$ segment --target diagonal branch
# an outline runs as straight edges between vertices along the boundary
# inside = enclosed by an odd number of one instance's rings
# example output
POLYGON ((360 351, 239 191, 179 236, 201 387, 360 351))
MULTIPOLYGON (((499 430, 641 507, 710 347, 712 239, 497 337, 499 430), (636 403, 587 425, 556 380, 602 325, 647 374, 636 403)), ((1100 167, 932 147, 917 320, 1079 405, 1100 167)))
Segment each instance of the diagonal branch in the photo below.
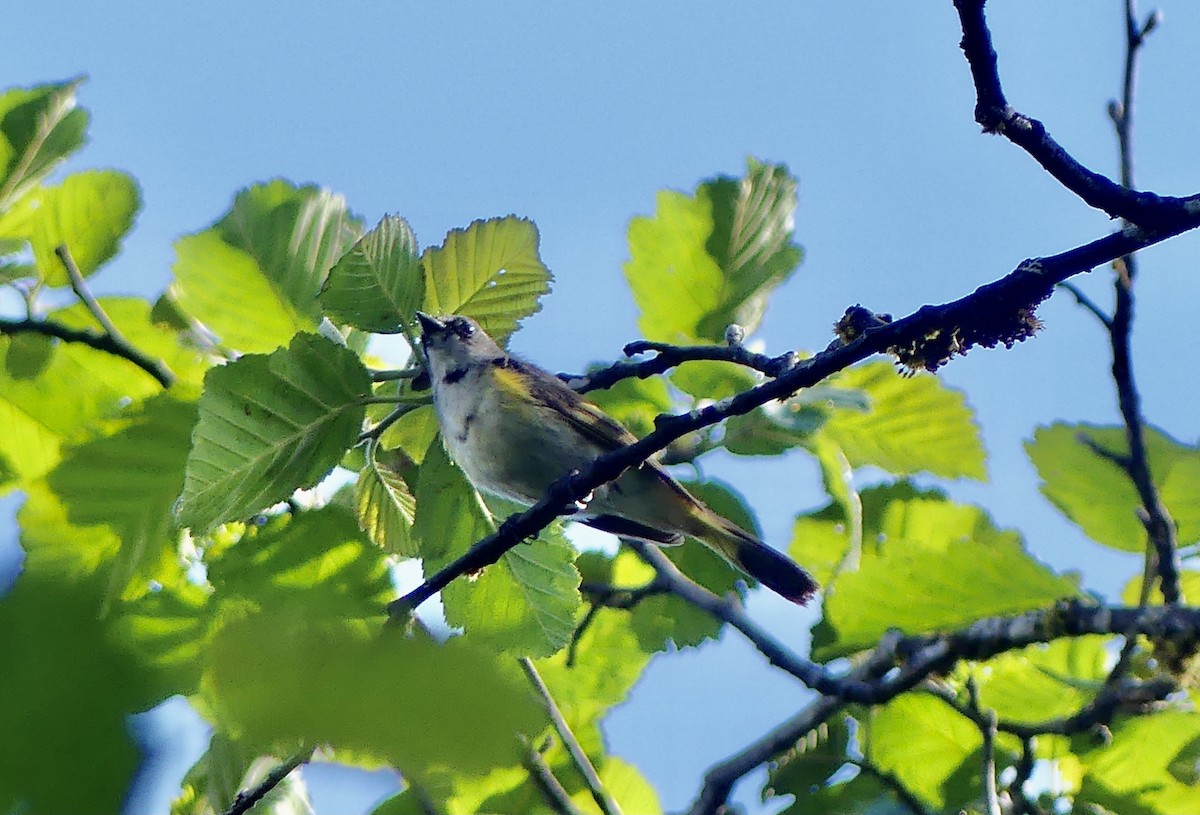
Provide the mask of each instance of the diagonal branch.
MULTIPOLYGON (((1005 97, 999 77, 997 59, 984 13, 985 0, 955 0, 963 35, 961 46, 970 68, 976 91, 975 119, 987 133, 1000 133, 1023 149, 1060 183, 1090 206, 1146 228, 1169 228, 1188 221, 1200 205, 1200 194, 1181 198, 1133 190, 1083 166, 1049 135, 1042 123, 1013 109, 1005 97)), ((1139 31, 1131 24, 1130 28, 1140 40, 1147 32, 1146 27, 1139 31)))
POLYGON ((388 607, 393 618, 403 617, 461 575, 472 573, 498 561, 503 554, 547 526, 554 518, 570 514, 592 491, 689 433, 718 423, 731 416, 744 414, 770 401, 785 398, 877 353, 894 353, 907 367, 933 370, 975 346, 1011 345, 1032 335, 1040 325, 1032 313, 1058 282, 1200 225, 1200 209, 1189 221, 1155 232, 1130 227, 1057 255, 1026 261, 1008 275, 948 304, 925 306, 900 320, 874 322, 848 341, 836 343, 812 357, 798 363, 774 379, 722 401, 682 414, 660 417, 656 430, 638 441, 603 456, 582 471, 565 474, 551 485, 543 499, 523 512, 512 515, 495 532, 388 607))
POLYGON ((77 329, 54 321, 31 319, 15 320, 0 318, 0 334, 15 335, 25 333, 30 333, 58 339, 63 341, 81 344, 126 360, 149 374, 165 388, 169 387, 173 381, 173 375, 162 366, 160 362, 144 354, 132 346, 119 344, 111 335, 83 329, 77 329))

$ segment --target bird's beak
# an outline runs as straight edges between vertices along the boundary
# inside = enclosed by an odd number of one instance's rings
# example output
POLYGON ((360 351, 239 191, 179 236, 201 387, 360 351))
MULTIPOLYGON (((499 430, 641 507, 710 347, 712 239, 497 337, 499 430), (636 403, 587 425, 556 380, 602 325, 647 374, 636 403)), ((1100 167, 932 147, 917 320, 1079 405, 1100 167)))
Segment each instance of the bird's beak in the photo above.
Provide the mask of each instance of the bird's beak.
POLYGON ((444 331, 446 327, 443 322, 425 313, 417 311, 415 315, 421 327, 423 336, 427 337, 439 332, 444 331))

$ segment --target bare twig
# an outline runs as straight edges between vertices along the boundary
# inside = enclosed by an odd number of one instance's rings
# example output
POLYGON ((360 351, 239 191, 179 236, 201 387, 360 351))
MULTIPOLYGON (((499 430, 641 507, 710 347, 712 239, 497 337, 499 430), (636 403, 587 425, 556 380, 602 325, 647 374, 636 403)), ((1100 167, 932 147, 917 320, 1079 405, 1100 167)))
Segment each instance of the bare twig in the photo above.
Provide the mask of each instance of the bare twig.
POLYGON ((122 346, 109 335, 83 329, 77 329, 54 321, 30 319, 14 320, 0 318, 0 334, 15 335, 25 333, 37 334, 67 342, 78 343, 123 359, 133 364, 151 376, 165 388, 170 386, 173 381, 173 375, 156 360, 143 354, 132 346, 122 346))
POLYGON ((662 579, 657 577, 653 580, 637 588, 626 588, 614 586, 608 584, 584 583, 580 585, 579 591, 590 599, 591 605, 574 631, 567 649, 566 663, 571 668, 576 662, 579 641, 593 622, 601 609, 606 608, 626 610, 634 608, 646 598, 669 593, 670 589, 662 579))
POLYGON ((1145 228, 1157 229, 1188 220, 1200 200, 1197 195, 1180 198, 1133 190, 1131 185, 1121 185, 1083 166, 1069 154, 1050 136, 1041 122, 1018 112, 1009 105, 1000 82, 996 55, 984 15, 984 0, 955 0, 963 35, 961 46, 969 64, 977 95, 975 119, 988 133, 1000 133, 1024 150, 1065 187, 1091 206, 1145 228))
POLYGON ((1022 740, 1022 748, 1020 756, 1015 766, 1015 776, 1008 788, 1008 793, 1012 803, 1013 815, 1042 815, 1040 808, 1028 798, 1024 788, 1026 783, 1030 780, 1035 766, 1036 744, 1034 737, 1029 737, 1022 740))
MULTIPOLYGON (((84 340, 77 335, 71 341, 83 342, 95 348, 106 351, 134 363, 151 375, 165 388, 169 388, 176 377, 161 361, 153 359, 143 354, 124 337, 89 290, 84 279, 67 246, 59 245, 54 251, 67 272, 72 290, 100 325, 110 341, 105 348, 101 348, 95 343, 84 340)), ((47 325, 34 321, 26 321, 38 325, 47 325)))
POLYGON ((530 659, 521 656, 518 661, 533 686, 542 700, 557 732, 577 769, 583 777, 595 802, 604 815, 621 815, 621 811, 617 803, 605 789, 594 767, 571 730, 549 691, 530 659))
POLYGON ((314 748, 305 748, 295 754, 279 765, 274 768, 257 784, 248 790, 240 791, 231 805, 222 815, 241 815, 247 812, 265 796, 279 785, 296 768, 310 760, 314 752, 314 748))
POLYGON ((1097 319, 1106 329, 1110 329, 1112 324, 1112 317, 1106 313, 1103 309, 1082 291, 1079 287, 1068 281, 1058 283, 1058 287, 1071 293, 1078 304, 1082 306, 1094 315, 1097 319))
POLYGON ((526 754, 524 762, 524 766, 529 773, 532 781, 552 811, 560 815, 585 815, 571 800, 570 795, 553 774, 551 770, 540 753, 530 747, 526 754))
POLYGON ((980 707, 978 688, 973 675, 969 676, 966 683, 969 709, 972 713, 972 719, 978 726, 982 739, 981 751, 982 757, 981 777, 987 815, 1001 815, 1001 811, 996 780, 995 742, 997 730, 997 716, 993 709, 984 710, 980 707))
POLYGON ((580 375, 560 374, 560 378, 579 392, 608 388, 626 378, 645 378, 662 373, 687 361, 724 361, 743 365, 773 378, 795 365, 799 358, 793 351, 774 357, 752 352, 739 343, 699 346, 678 346, 644 340, 627 343, 623 350, 629 356, 650 352, 656 354, 649 359, 637 361, 621 361, 599 370, 580 375))

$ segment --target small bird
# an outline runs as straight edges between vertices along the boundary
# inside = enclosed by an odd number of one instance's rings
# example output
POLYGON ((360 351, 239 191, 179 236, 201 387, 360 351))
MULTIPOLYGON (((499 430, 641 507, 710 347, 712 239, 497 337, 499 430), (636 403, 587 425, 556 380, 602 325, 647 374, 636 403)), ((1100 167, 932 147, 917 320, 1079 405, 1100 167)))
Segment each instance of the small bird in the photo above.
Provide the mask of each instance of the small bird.
MULTIPOLYGON (((446 451, 475 488, 528 506, 540 501, 552 483, 569 472, 585 469, 598 457, 638 440, 631 432, 550 373, 507 353, 468 316, 435 317, 417 312, 436 411, 446 451)), ((680 544, 687 536, 697 538, 753 578, 795 603, 805 604, 819 587, 814 578, 800 566, 706 506, 683 487, 658 462, 650 460, 626 471, 615 480, 596 489, 573 519, 606 532, 662 545, 680 544)))

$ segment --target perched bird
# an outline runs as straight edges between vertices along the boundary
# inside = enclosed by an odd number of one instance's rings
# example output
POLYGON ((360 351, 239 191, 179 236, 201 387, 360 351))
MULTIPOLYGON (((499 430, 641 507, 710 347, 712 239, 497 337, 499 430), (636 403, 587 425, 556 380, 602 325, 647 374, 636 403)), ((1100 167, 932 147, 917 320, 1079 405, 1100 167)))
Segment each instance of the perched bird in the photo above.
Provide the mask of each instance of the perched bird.
MULTIPOLYGON (((463 316, 434 317, 417 312, 433 393, 434 404, 446 450, 475 488, 529 506, 540 500, 553 482, 572 471, 584 469, 598 457, 636 441, 632 433, 551 374, 506 352, 471 319, 463 316)), ((789 600, 803 605, 819 587, 813 577, 785 556, 710 509, 679 484, 658 462, 651 460, 625 471, 614 481, 597 488, 574 518, 600 530, 661 545, 680 544, 686 536, 696 537, 740 569, 789 600)))

